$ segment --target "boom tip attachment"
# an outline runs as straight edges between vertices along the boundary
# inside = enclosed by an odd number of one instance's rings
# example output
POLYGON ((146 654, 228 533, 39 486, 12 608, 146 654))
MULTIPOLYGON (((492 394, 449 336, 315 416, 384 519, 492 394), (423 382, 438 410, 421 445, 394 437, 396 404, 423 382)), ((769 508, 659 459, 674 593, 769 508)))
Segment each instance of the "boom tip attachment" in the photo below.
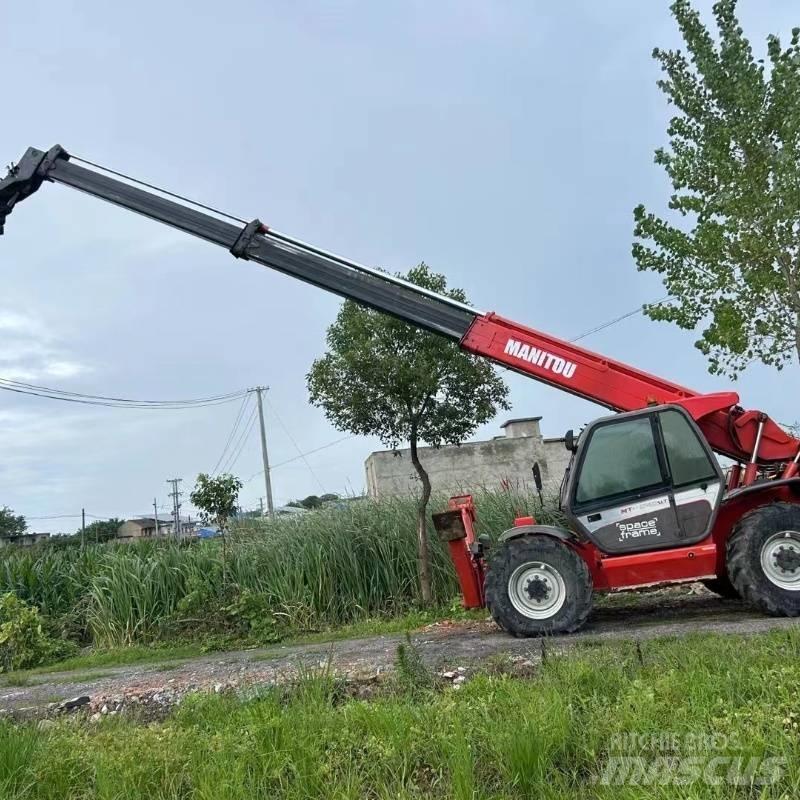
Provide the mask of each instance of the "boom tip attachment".
POLYGON ((46 152, 33 148, 29 148, 18 163, 9 165, 6 177, 0 181, 0 235, 4 234, 4 227, 6 219, 17 203, 35 192, 46 178, 49 171, 56 159, 68 159, 69 155, 61 146, 57 145, 46 152))

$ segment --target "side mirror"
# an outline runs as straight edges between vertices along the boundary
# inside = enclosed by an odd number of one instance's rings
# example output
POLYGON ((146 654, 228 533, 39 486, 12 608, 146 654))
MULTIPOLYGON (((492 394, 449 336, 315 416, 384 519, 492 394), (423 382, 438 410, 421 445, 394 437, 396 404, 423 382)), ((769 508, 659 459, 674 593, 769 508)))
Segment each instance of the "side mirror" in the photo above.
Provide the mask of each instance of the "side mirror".
POLYGON ((566 449, 571 452, 576 452, 577 448, 577 441, 573 431, 574 430, 570 429, 566 432, 564 441, 566 449))
POLYGON ((543 486, 540 467, 538 462, 535 462, 532 468, 533 477, 534 483, 538 492, 542 491, 543 486))
POLYGON ((542 491, 543 485, 540 466, 538 462, 534 462, 532 469, 534 483, 536 487, 539 498, 540 504, 543 508, 544 503, 543 500, 542 491))

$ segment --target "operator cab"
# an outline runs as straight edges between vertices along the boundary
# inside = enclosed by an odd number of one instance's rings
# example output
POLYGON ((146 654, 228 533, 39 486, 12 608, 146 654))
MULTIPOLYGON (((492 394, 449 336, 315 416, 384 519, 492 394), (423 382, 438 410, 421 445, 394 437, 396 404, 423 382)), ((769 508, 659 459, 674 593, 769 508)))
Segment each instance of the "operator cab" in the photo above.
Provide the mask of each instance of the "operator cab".
POLYGON ((625 553, 691 545, 702 540, 710 533, 723 492, 724 480, 721 469, 703 436, 687 412, 679 406, 664 405, 600 419, 589 425, 576 441, 568 435, 566 444, 572 444, 573 455, 562 487, 561 504, 575 528, 608 554, 625 553))

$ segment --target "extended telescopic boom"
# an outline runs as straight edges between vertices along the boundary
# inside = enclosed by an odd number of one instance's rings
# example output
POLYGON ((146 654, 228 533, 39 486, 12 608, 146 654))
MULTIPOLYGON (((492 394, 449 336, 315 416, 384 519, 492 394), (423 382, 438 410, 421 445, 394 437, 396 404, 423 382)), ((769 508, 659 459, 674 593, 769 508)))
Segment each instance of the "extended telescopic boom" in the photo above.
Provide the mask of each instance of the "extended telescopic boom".
POLYGON ((758 466, 782 463, 785 478, 796 473, 800 443, 761 412, 741 410, 737 393, 702 394, 493 314, 481 312, 463 303, 328 252, 268 228, 258 219, 241 226, 194 207, 189 201, 177 202, 103 172, 73 163, 64 148, 56 146, 46 152, 30 148, 0 183, 0 235, 7 218, 17 203, 34 193, 46 181, 64 184, 229 249, 235 257, 254 261, 306 282, 459 342, 466 351, 492 360, 535 379, 617 411, 630 411, 653 404, 676 403, 685 407, 700 426, 712 447, 724 455, 751 464, 743 482, 753 482, 758 466))

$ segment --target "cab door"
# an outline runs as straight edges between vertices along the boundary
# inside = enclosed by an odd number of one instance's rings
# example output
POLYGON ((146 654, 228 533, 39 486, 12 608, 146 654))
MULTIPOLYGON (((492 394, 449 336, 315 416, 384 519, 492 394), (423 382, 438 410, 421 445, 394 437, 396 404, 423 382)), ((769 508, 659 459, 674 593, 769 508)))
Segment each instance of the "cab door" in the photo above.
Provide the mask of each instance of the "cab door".
POLYGON ((566 510, 576 527, 606 553, 628 553, 689 545, 702 540, 710 532, 722 494, 723 478, 721 469, 693 420, 679 406, 663 406, 596 421, 581 435, 567 492, 568 504, 566 510))

